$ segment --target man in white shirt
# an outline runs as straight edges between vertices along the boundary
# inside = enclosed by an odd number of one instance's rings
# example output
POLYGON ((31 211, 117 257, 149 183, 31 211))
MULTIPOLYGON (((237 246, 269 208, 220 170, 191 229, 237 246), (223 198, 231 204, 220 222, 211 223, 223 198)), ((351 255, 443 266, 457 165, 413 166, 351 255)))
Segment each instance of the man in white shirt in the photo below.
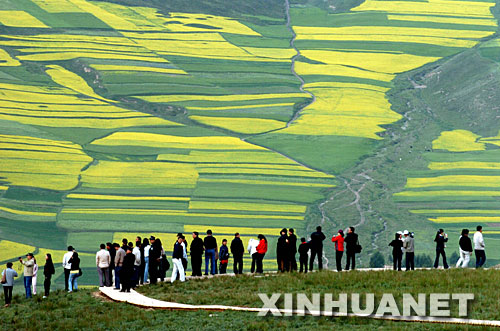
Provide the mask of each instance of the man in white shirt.
POLYGON ((112 285, 109 282, 109 267, 111 262, 111 258, 110 254, 106 249, 105 243, 100 245, 100 249, 101 250, 96 253, 96 263, 99 279, 100 288, 105 286, 108 287, 112 285))
POLYGON ((71 263, 68 262, 72 256, 73 254, 73 250, 74 250, 72 246, 68 246, 67 250, 69 251, 63 255, 62 265, 64 269, 65 283, 65 290, 67 293, 69 289, 68 287, 69 277, 71 269, 71 263))
POLYGON ((133 253, 135 257, 134 266, 134 273, 132 279, 132 283, 134 289, 138 284, 139 280, 139 272, 141 264, 141 257, 140 246, 141 242, 140 241, 136 241, 136 246, 133 248, 132 253, 133 253))
POLYGON ((473 240, 476 259, 476 268, 479 268, 483 266, 486 260, 485 251, 485 246, 484 239, 482 233, 482 226, 478 225, 476 229, 477 229, 477 231, 474 235, 473 240))

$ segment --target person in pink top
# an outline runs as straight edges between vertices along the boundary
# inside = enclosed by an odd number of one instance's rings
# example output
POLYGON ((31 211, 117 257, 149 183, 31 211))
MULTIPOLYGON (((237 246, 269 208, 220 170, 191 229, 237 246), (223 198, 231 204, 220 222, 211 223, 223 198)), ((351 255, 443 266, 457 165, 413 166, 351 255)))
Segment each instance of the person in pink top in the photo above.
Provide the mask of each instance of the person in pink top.
POLYGON ((343 230, 339 230, 337 235, 332 236, 332 242, 336 243, 335 244, 336 256, 336 262, 337 270, 338 272, 342 271, 341 263, 344 251, 344 235, 343 230))

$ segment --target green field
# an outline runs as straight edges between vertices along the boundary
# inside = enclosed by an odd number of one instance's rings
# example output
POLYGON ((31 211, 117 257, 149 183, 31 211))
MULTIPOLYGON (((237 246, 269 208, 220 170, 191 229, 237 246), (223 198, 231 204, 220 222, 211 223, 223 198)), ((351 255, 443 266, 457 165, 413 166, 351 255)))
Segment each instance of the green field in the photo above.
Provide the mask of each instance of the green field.
MULTIPOLYGON (((499 118, 497 114, 500 52, 496 2, 487 1, 406 1, 404 5, 390 1, 311 0, 263 1, 254 6, 244 1, 166 1, 4 0, 0 12, 0 246, 0 264, 33 250, 40 257, 51 250, 58 259, 68 244, 85 253, 83 283, 95 284, 93 254, 102 242, 156 233, 163 235, 166 252, 170 252, 175 233, 213 229, 218 239, 229 238, 239 230, 247 240, 262 232, 271 239, 265 267, 274 270, 274 246, 281 227, 295 228, 300 238, 322 223, 328 238, 340 228, 356 225, 364 249, 357 262, 366 266, 373 252, 381 251, 388 262, 388 243, 396 230, 415 230, 418 254, 433 254, 433 237, 436 229, 443 226, 451 238, 447 254, 457 250, 458 234, 463 227, 474 228, 479 223, 484 224, 489 266, 500 263, 500 206, 499 118)), ((332 262, 333 246, 325 244, 325 256, 332 262)), ((62 282, 58 265, 57 284, 62 282)))

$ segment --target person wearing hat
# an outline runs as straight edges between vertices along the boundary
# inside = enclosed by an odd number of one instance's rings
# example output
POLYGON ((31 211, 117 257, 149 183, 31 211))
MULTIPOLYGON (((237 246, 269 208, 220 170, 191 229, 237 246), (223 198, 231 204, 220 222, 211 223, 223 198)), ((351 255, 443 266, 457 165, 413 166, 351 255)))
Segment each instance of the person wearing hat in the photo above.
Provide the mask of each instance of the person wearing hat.
POLYGON ((159 275, 159 271, 158 269, 160 264, 161 258, 161 253, 162 249, 161 246, 154 236, 151 236, 149 240, 150 240, 149 261, 149 273, 150 283, 152 284, 156 284, 159 275))
POLYGON ((331 241, 335 243, 336 257, 336 263, 337 271, 340 272, 342 271, 341 263, 344 251, 344 233, 342 229, 340 229, 339 231, 338 229, 338 234, 333 236, 331 241))
POLYGON ((404 230, 403 234, 404 236, 403 244, 403 248, 405 252, 406 270, 406 271, 410 270, 414 270, 414 239, 412 235, 410 234, 408 230, 404 230))
POLYGON ((19 259, 20 263, 24 265, 24 273, 23 271, 24 279, 24 283, 26 295, 26 298, 32 298, 32 294, 31 290, 32 286, 32 282, 34 263, 34 259, 33 261, 34 256, 31 252, 26 255, 27 259, 25 262, 21 257, 19 259))

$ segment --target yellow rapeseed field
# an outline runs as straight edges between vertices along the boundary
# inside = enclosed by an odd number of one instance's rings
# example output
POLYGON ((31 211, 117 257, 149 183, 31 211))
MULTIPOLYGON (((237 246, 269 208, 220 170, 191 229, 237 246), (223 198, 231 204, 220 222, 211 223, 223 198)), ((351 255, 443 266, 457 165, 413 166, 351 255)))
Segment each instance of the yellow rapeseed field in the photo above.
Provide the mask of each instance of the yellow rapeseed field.
POLYGON ((84 12, 80 8, 76 6, 68 0, 30 0, 38 6, 44 10, 49 13, 67 13, 84 12))
POLYGON ((21 65, 20 62, 12 58, 9 53, 2 49, 0 49, 0 66, 19 66, 21 65))
POLYGON ((500 222, 500 217, 492 216, 485 216, 481 215, 479 216, 471 216, 453 217, 449 217, 443 216, 445 217, 427 218, 431 221, 438 223, 475 223, 479 222, 484 223, 495 223, 500 222))
POLYGON ((297 61, 295 65, 295 69, 298 74, 302 76, 311 75, 341 76, 348 77, 359 78, 363 78, 382 81, 387 82, 391 81, 395 76, 394 74, 381 73, 377 72, 369 71, 347 66, 334 64, 333 65, 323 64, 313 64, 297 61))
POLYGON ((184 162, 199 163, 209 162, 238 163, 253 163, 276 164, 295 164, 295 162, 279 154, 268 151, 263 152, 255 151, 220 151, 215 152, 211 151, 202 151, 192 150, 188 155, 182 154, 159 154, 157 158, 159 160, 184 162))
POLYGON ((191 200, 189 204, 189 210, 231 210, 254 211, 281 212, 301 213, 305 213, 306 209, 306 206, 299 205, 285 204, 251 203, 245 202, 233 202, 199 201, 195 200, 191 200))
POLYGON ((447 150, 453 152, 457 152, 476 151, 485 150, 485 144, 478 141, 480 136, 466 130, 454 130, 452 131, 446 131, 442 132, 438 138, 433 141, 432 145, 433 149, 442 149, 447 150))
POLYGON ((422 214, 500 214, 500 210, 483 210, 463 209, 447 209, 443 210, 439 209, 434 209, 424 210, 420 209, 418 210, 409 210, 413 213, 422 214))
MULTIPOLYGON (((275 236, 279 235, 281 228, 263 228, 241 227, 212 226, 208 225, 204 226, 200 225, 184 225, 184 233, 200 232, 200 236, 204 236, 203 230, 207 229, 211 229, 214 235, 222 234, 233 235, 238 232, 243 236, 248 235, 252 235, 257 236, 258 234, 262 234, 268 236, 275 236)), ((247 243, 244 245, 245 249, 248 245, 248 238, 246 238, 247 243)), ((230 241, 229 237, 227 241, 230 241)), ((243 237, 242 240, 246 240, 243 237)))
POLYGON ((460 169, 487 169, 496 170, 500 169, 500 162, 490 162, 468 161, 458 161, 456 162, 431 162, 428 167, 432 170, 437 170, 460 169))
POLYGON ((30 252, 34 252, 35 248, 34 246, 27 245, 11 241, 5 240, 0 240, 0 261, 17 260, 18 257, 23 257, 30 252))
POLYGON ((90 51, 72 52, 64 52, 66 51, 34 54, 24 55, 19 55, 17 58, 24 61, 41 61, 46 62, 57 61, 70 60, 80 58, 107 59, 122 60, 129 60, 146 62, 161 63, 169 63, 166 59, 159 57, 152 57, 131 55, 121 54, 110 52, 94 52, 90 51))
POLYGON ((147 101, 151 102, 164 103, 199 100, 206 101, 218 101, 222 102, 231 101, 237 101, 274 99, 295 98, 305 98, 310 97, 305 93, 272 93, 270 94, 245 94, 223 95, 165 95, 143 96, 137 96, 137 98, 147 101))
POLYGON ((175 74, 188 75, 185 71, 181 69, 171 68, 163 68, 147 66, 139 66, 117 65, 112 65, 94 64, 90 66, 96 70, 103 71, 113 71, 136 72, 151 72, 169 74, 175 74))
POLYGON ((469 191, 465 190, 433 190, 431 191, 406 191, 395 193, 394 196, 409 197, 429 197, 432 201, 433 197, 438 197, 444 196, 449 197, 471 196, 479 197, 483 196, 484 197, 488 196, 489 197, 500 197, 500 191, 498 191, 490 190, 492 191, 478 190, 469 191))
POLYGON ((34 216, 51 217, 55 217, 57 213, 49 212, 42 212, 28 211, 16 209, 5 207, 0 206, 0 212, 4 212, 12 214, 30 216, 34 216))
POLYGON ((318 187, 329 188, 336 186, 333 184, 317 183, 306 182, 300 181, 302 182, 282 181, 269 180, 237 179, 218 179, 204 178, 200 178, 198 182, 213 183, 227 183, 240 184, 261 185, 284 186, 312 187, 318 187))
POLYGON ((0 10, 0 24, 10 27, 38 28, 50 28, 39 20, 30 14, 24 11, 8 10, 0 10))
POLYGON ((417 16, 413 15, 387 15, 388 20, 402 21, 421 22, 442 23, 453 24, 481 26, 497 26, 497 21, 493 18, 472 18, 450 17, 437 16, 421 15, 417 16))
POLYGON ((260 133, 278 129, 286 126, 286 123, 280 121, 268 119, 252 118, 223 117, 198 116, 188 116, 193 120, 209 126, 214 126, 241 133, 250 134, 260 133))
POLYGON ((263 104, 249 105, 227 106, 216 106, 212 107, 210 106, 206 107, 198 106, 187 106, 186 108, 190 110, 225 110, 252 109, 257 109, 261 108, 278 107, 292 106, 295 104, 293 103, 277 103, 273 104, 263 104))
POLYGON ((487 187, 491 188, 495 187, 500 187, 500 176, 489 176, 467 175, 446 175, 442 176, 423 178, 408 178, 406 188, 413 188, 436 187, 442 186, 445 187, 449 186, 458 187, 487 187))
POLYGON ((265 148, 248 143, 234 137, 220 136, 189 137, 157 134, 137 132, 115 132, 109 136, 92 142, 93 145, 114 146, 141 146, 161 148, 179 148, 205 150, 265 150, 265 148))
POLYGON ((117 195, 88 194, 76 193, 71 193, 66 196, 66 198, 71 199, 99 200, 106 200, 129 201, 189 201, 191 197, 178 197, 156 196, 139 196, 117 195))

